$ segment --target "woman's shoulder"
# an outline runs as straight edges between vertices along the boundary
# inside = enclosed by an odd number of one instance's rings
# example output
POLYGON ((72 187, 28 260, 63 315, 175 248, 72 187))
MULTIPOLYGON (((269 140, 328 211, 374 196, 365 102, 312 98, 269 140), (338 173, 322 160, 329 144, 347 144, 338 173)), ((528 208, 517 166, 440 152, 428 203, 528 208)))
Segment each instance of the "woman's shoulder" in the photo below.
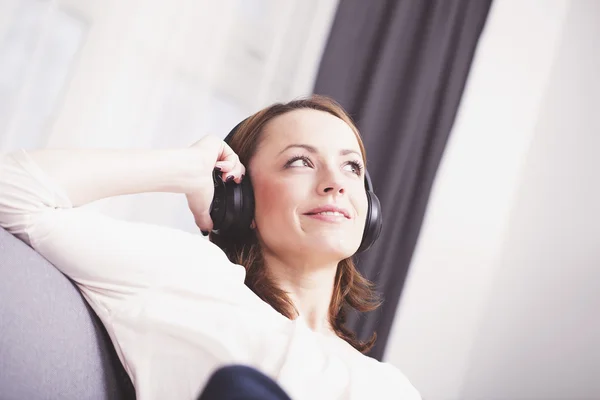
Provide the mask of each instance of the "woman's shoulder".
POLYGON ((420 394, 400 369, 394 365, 388 362, 383 362, 361 353, 348 344, 352 350, 348 350, 353 360, 353 369, 358 369, 361 376, 372 383, 374 388, 382 391, 382 399, 391 393, 398 394, 398 398, 410 400, 421 400, 420 394))
POLYGON ((392 364, 371 359, 372 360, 369 374, 373 379, 373 381, 381 382, 381 388, 387 392, 390 393, 398 394, 398 398, 409 400, 420 400, 421 398, 420 394, 410 381, 399 368, 392 364))

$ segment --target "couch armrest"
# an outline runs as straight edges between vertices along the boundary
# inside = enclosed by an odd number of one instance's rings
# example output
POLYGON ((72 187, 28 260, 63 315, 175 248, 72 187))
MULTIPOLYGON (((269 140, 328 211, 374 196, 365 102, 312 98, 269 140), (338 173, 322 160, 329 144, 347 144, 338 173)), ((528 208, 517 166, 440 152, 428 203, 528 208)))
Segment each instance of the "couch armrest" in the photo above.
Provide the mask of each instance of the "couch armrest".
POLYGON ((3 399, 130 399, 135 398, 132 384, 120 363, 104 327, 71 281, 41 256, 22 241, 0 228, 0 334, 0 383, 3 399))

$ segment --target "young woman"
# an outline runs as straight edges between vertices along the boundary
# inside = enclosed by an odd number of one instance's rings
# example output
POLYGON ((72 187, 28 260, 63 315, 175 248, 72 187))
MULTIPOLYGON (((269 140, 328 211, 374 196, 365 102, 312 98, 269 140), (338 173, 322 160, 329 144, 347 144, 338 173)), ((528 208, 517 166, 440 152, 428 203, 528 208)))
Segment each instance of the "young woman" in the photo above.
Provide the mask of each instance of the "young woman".
POLYGON ((357 271, 351 259, 361 244, 368 204, 365 188, 365 151, 356 126, 337 103, 321 96, 268 107, 240 124, 229 144, 213 136, 206 136, 188 148, 173 150, 23 150, 4 155, 0 162, 0 225, 30 245, 75 282, 105 325, 120 358, 135 387, 138 399, 194 399, 200 394, 213 373, 221 367, 236 364, 251 367, 272 378, 292 399, 420 399, 419 394, 397 368, 362 355, 374 342, 359 342, 343 325, 345 307, 368 311, 378 306, 370 285, 357 271), (110 196, 148 192, 175 192, 185 194, 196 223, 203 232, 213 230, 210 208, 214 195, 213 170, 220 170, 222 180, 251 181, 255 202, 253 217, 246 231, 234 237, 212 232, 209 239, 166 227, 120 221, 77 207, 110 196))

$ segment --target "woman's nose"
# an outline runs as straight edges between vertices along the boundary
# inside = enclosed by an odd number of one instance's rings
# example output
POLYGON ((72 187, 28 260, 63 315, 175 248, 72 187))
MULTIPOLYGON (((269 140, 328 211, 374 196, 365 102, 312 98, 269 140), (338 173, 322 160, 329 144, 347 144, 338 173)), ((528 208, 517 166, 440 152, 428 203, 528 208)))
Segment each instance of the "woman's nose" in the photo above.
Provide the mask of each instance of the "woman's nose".
POLYGON ((345 188, 341 181, 337 179, 329 178, 331 179, 326 180, 319 184, 319 194, 332 195, 332 194, 336 195, 345 193, 345 188))

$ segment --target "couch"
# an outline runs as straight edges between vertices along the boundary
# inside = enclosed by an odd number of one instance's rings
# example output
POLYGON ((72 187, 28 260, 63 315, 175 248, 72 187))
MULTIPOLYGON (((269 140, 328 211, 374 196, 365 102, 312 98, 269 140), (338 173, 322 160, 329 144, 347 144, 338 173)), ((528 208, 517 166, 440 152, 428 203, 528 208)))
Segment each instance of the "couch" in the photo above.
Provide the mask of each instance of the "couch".
POLYGON ((0 227, 0 400, 14 400, 59 399, 65 400, 136 399, 131 381, 119 361, 107 333, 99 320, 70 280, 30 247, 0 227))

